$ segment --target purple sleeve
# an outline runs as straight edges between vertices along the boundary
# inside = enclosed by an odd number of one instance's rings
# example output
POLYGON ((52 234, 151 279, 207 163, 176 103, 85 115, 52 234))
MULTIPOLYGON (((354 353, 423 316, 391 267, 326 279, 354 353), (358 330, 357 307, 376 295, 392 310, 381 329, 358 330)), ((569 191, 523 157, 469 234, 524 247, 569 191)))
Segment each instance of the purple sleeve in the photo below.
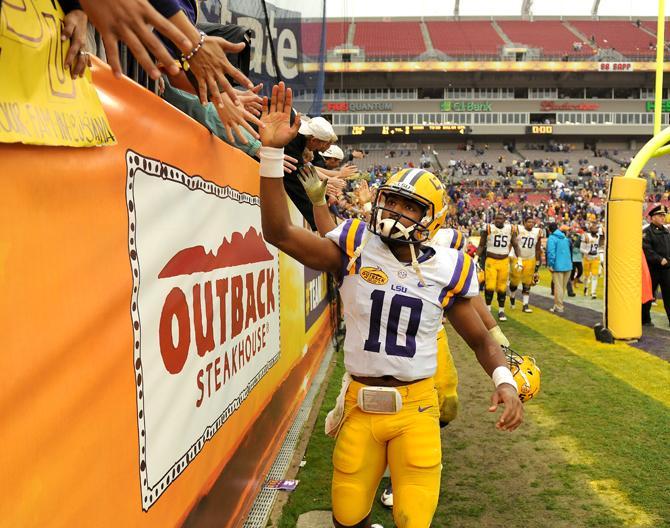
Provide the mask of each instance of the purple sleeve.
POLYGON ((182 8, 177 0, 150 0, 151 5, 162 15, 166 18, 169 18, 175 15, 182 8))

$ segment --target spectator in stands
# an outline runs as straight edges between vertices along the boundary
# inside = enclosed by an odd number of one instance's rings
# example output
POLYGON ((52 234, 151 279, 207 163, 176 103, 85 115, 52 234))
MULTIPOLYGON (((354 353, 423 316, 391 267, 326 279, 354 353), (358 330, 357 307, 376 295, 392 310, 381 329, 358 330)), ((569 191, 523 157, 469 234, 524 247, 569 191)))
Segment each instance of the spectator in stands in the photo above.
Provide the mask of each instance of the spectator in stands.
POLYGON ((158 79, 160 72, 149 56, 150 51, 172 76, 184 75, 166 48, 151 30, 151 25, 180 51, 182 65, 187 66, 197 82, 200 99, 204 105, 208 99, 207 92, 219 107, 236 103, 239 97, 224 74, 229 75, 247 89, 253 89, 251 81, 230 63, 225 53, 238 53, 246 47, 244 43, 233 44, 219 37, 207 37, 195 27, 196 0, 152 0, 151 4, 145 0, 62 0, 67 9, 81 6, 100 33, 104 43, 108 61, 117 77, 122 74, 118 51, 118 41, 125 42, 139 63, 153 79, 158 79), (219 87, 228 95, 229 101, 221 95, 219 87))
POLYGON ((63 2, 63 10, 65 15, 61 32, 61 36, 62 40, 70 40, 70 46, 64 61, 64 69, 69 69, 73 79, 83 76, 86 67, 90 66, 91 62, 90 56, 86 49, 86 43, 88 20, 86 13, 80 8, 77 2, 63 2))
POLYGON ((108 61, 117 78, 123 74, 118 49, 118 42, 124 42, 142 67, 146 70, 153 79, 160 77, 160 71, 151 58, 150 53, 159 61, 167 66, 168 71, 174 74, 179 73, 179 66, 175 64, 167 50, 153 32, 152 28, 176 44, 188 50, 192 43, 182 32, 146 0, 60 0, 65 13, 81 7, 86 13, 89 19, 99 32, 104 43, 108 61))
MULTIPOLYGON (((301 123, 298 135, 286 146, 284 152, 298 161, 295 169, 284 178, 284 186, 288 195, 312 228, 316 230, 312 209, 312 204, 299 180, 298 175, 299 168, 304 164, 303 157, 303 152, 308 151, 312 153, 327 151, 330 146, 337 141, 337 137, 331 124, 322 117, 309 118, 301 115, 301 123)), ((329 176, 338 177, 337 172, 333 171, 329 176)))

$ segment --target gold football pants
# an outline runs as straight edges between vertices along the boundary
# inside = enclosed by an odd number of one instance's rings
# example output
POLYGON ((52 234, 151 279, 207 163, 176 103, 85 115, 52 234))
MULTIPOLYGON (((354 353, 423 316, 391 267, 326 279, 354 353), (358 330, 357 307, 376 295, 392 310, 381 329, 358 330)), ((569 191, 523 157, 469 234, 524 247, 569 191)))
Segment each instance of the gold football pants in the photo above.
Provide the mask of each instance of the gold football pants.
POLYGON ((378 485, 388 463, 393 484, 394 501, 393 516, 398 528, 429 528, 438 502, 441 470, 441 449, 438 400, 433 377, 406 386, 398 387, 403 403, 402 409, 396 414, 372 414, 363 412, 357 405, 357 395, 363 384, 353 381, 348 388, 345 401, 345 418, 337 439, 333 455, 332 506, 334 518, 342 525, 351 526, 360 522, 370 513, 378 485))
POLYGON ((491 257, 487 257, 485 263, 485 290, 490 292, 493 291, 500 293, 505 293, 507 289, 507 284, 509 276, 509 258, 496 259, 491 257))

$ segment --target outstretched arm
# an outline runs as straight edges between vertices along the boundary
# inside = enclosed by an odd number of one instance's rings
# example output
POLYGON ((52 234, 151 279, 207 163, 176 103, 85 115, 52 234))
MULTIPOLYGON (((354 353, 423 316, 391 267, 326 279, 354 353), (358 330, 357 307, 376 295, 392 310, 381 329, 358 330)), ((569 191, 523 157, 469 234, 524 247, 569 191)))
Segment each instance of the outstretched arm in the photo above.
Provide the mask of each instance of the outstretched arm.
MULTIPOLYGON (((479 317, 475 313, 470 299, 458 298, 447 312, 447 316, 453 327, 466 342, 470 348, 474 351, 479 362, 489 376, 493 376, 495 371, 500 367, 507 368, 507 363, 501 348, 489 333, 479 317)), ((518 427, 523 419, 523 407, 518 395, 516 387, 508 382, 500 382, 491 396, 491 405, 488 410, 493 413, 500 403, 504 404, 504 410, 495 426, 499 429, 512 431, 518 427)))
POLYGON ((284 83, 273 86, 271 102, 264 98, 261 120, 265 126, 259 130, 263 146, 260 151, 261 164, 260 168, 261 180, 260 186, 261 212, 263 234, 266 240, 305 265, 314 269, 339 274, 342 259, 340 250, 334 242, 320 237, 310 231, 292 224, 287 204, 287 197, 283 184, 283 147, 297 135, 300 122, 298 115, 291 125, 290 118, 292 103, 292 92, 290 88, 286 89, 284 83))

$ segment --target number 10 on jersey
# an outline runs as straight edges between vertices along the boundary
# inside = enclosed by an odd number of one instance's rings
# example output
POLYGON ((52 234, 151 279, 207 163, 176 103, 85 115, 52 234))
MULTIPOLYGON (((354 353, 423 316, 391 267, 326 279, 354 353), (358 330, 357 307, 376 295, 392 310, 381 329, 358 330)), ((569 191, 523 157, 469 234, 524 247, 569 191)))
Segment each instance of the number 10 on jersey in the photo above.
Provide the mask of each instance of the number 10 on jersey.
MULTIPOLYGON (((416 352, 416 337, 419 327, 423 303, 421 299, 400 294, 396 294, 391 297, 386 327, 385 350, 388 355, 412 358, 416 352), (409 309, 409 317, 407 329, 399 329, 400 318, 403 308, 409 309), (405 334, 405 345, 398 344, 398 333, 405 334)), ((382 290, 374 290, 370 296, 372 303, 369 327, 369 334, 364 344, 364 350, 371 352, 380 352, 381 346, 380 336, 382 315, 386 293, 382 290)))

